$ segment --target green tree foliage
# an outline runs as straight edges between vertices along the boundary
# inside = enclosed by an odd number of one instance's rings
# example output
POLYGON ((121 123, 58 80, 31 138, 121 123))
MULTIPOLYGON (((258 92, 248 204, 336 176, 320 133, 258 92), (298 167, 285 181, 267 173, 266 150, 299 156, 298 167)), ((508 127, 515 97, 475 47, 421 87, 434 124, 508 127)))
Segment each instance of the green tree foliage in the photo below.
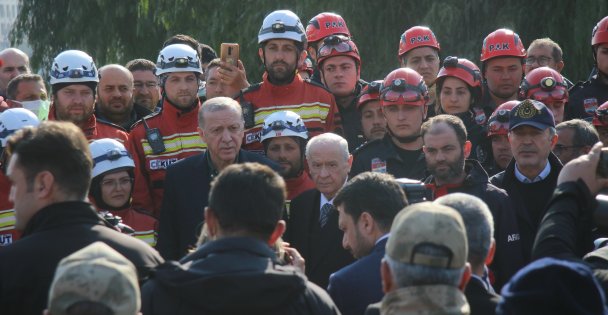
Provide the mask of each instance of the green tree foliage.
POLYGON ((291 9, 299 15, 305 25, 311 17, 322 11, 335 11, 345 18, 362 55, 362 77, 369 80, 379 79, 398 66, 396 55, 399 37, 404 30, 415 25, 427 25, 433 29, 441 44, 441 58, 452 55, 468 58, 478 63, 483 39, 487 34, 501 27, 513 28, 520 35, 526 46, 535 38, 549 37, 560 43, 564 51, 566 64, 565 75, 575 81, 586 78, 593 63, 590 47, 590 37, 593 26, 604 16, 608 15, 608 2, 600 0, 554 0, 550 2, 537 0, 448 0, 426 1, 395 0, 375 1, 347 0, 303 0, 299 1, 251 0, 198 1, 194 0, 93 0, 89 1, 61 0, 21 0, 21 9, 16 23, 10 35, 11 41, 16 44, 27 38, 33 49, 32 64, 35 69, 47 70, 55 55, 64 49, 81 49, 93 55, 98 65, 110 63, 124 63, 135 58, 146 58, 154 61, 165 39, 176 33, 188 34, 219 50, 220 42, 238 42, 241 46, 241 58, 245 62, 251 82, 258 81, 263 70, 257 54, 257 33, 265 15, 276 9, 291 9))

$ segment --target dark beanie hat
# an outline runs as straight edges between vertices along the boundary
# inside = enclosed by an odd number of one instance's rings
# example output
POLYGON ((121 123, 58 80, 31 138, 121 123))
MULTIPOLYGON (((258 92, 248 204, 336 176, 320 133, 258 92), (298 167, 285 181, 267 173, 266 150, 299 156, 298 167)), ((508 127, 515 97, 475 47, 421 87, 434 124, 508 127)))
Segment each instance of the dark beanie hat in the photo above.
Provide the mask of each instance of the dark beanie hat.
POLYGON ((553 315, 568 314, 576 314, 580 315, 589 314, 608 314, 605 304, 604 293, 589 267, 581 263, 570 261, 559 260, 552 258, 543 258, 528 265, 514 275, 501 291, 502 298, 496 309, 498 315, 530 315, 549 314, 553 315))

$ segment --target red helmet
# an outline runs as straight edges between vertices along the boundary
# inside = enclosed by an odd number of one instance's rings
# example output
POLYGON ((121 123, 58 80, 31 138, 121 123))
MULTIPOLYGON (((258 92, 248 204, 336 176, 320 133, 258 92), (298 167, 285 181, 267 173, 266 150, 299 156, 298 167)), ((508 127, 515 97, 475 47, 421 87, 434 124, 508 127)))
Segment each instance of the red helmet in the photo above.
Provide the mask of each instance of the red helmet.
POLYGON ((337 34, 341 34, 346 36, 351 37, 351 35, 348 29, 345 21, 340 15, 333 13, 328 12, 324 12, 317 15, 310 20, 306 28, 306 35, 309 43, 319 41, 328 36, 337 34))
POLYGON ((592 32, 592 36, 591 45, 594 46, 605 43, 608 43, 608 16, 607 16, 600 20, 594 28, 592 32))
POLYGON ((484 38, 480 61, 483 62, 492 58, 506 56, 525 58, 526 56, 526 50, 518 34, 508 29, 499 29, 489 34, 485 39, 484 38))
POLYGON ((440 45, 431 29, 427 27, 421 26, 414 26, 404 32, 401 36, 399 45, 398 56, 399 58, 406 53, 412 49, 425 46, 434 48, 440 51, 440 45))
POLYGON ((409 68, 399 68, 388 74, 383 81, 380 93, 381 106, 398 105, 410 105, 425 106, 429 99, 428 89, 424 81, 423 77, 414 70, 409 68))
POLYGON ((444 60, 443 67, 439 71, 437 76, 437 80, 447 77, 454 77, 459 79, 463 81, 472 88, 481 86, 481 74, 479 68, 472 62, 467 59, 457 58, 458 57, 449 56, 444 60))
POLYGON ((509 130, 509 118, 510 112, 514 107, 520 103, 520 101, 513 100, 504 103, 497 107, 488 120, 488 137, 495 135, 507 135, 509 130))
POLYGON ((340 56, 347 56, 351 57, 356 60, 356 64, 360 65, 361 61, 358 49, 356 45, 349 37, 342 35, 330 35, 324 39, 318 48, 317 55, 317 63, 320 67, 323 61, 331 57, 340 56))
POLYGON ((520 99, 533 99, 545 103, 552 101, 568 101, 568 87, 560 73, 553 69, 548 67, 540 67, 529 72, 525 77, 520 87, 520 99))
POLYGON ((366 103, 373 100, 380 100, 380 91, 383 81, 381 80, 376 80, 371 82, 363 88, 357 102, 357 109, 359 109, 366 103))
POLYGON ((594 126, 601 127, 608 127, 608 102, 606 102, 597 108, 592 122, 594 126))

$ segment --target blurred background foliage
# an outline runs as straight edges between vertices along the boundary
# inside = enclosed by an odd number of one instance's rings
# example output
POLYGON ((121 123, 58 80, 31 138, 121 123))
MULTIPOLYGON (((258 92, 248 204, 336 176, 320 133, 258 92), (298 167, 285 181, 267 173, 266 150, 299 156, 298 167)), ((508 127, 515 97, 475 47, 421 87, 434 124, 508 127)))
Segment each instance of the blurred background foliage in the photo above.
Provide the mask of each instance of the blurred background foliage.
POLYGON ((92 55, 99 66, 110 63, 124 63, 135 58, 146 58, 154 61, 165 39, 177 33, 188 34, 218 50, 221 42, 238 42, 241 46, 241 58, 245 64, 251 82, 261 81, 262 68, 257 53, 257 33, 265 15, 276 9, 289 9, 298 14, 305 26, 311 17, 321 12, 332 11, 343 16, 360 50, 363 61, 362 78, 369 80, 380 79, 398 66, 396 54, 400 35, 410 26, 427 25, 433 30, 441 44, 441 58, 451 55, 468 58, 478 63, 483 38, 492 31, 504 27, 511 28, 519 34, 526 46, 536 38, 549 37, 558 42, 564 51, 566 66, 563 73, 574 82, 585 79, 593 64, 590 46, 591 31, 595 24, 608 13, 608 0, 446 0, 424 1, 398 0, 371 1, 351 0, 302 0, 298 1, 254 0, 84 0, 21 0, 21 10, 10 36, 12 44, 18 44, 26 38, 34 51, 31 60, 34 71, 49 69, 54 55, 66 49, 81 49, 92 55))

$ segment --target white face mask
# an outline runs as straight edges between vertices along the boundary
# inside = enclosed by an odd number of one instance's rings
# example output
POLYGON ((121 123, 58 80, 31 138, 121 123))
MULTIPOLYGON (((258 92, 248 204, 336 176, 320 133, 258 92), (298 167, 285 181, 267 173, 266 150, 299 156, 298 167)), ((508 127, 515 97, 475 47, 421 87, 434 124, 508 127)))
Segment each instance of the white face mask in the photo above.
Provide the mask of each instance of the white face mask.
POLYGON ((49 105, 50 104, 48 100, 35 100, 31 101, 21 101, 19 102, 23 107, 24 108, 33 112, 40 120, 44 120, 48 117, 49 105))

